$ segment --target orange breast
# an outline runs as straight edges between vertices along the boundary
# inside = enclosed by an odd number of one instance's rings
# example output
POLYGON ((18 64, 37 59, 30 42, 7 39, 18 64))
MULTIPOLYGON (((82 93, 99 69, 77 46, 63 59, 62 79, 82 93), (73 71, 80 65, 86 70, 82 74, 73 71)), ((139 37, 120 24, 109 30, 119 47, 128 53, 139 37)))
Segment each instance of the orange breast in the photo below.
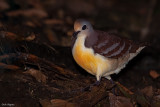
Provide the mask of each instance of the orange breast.
POLYGON ((79 65, 90 73, 95 75, 95 73, 97 69, 97 61, 95 57, 96 56, 93 56, 90 52, 86 51, 83 51, 83 50, 80 45, 76 46, 75 49, 74 58, 79 65))
POLYGON ((77 38, 76 42, 73 48, 72 53, 75 60, 78 64, 88 72, 94 75, 96 75, 98 71, 99 72, 100 72, 104 71, 107 67, 107 63, 105 59, 101 56, 99 55, 95 55, 92 49, 91 48, 87 48, 84 46, 84 42, 85 38, 83 36, 78 38, 77 38))

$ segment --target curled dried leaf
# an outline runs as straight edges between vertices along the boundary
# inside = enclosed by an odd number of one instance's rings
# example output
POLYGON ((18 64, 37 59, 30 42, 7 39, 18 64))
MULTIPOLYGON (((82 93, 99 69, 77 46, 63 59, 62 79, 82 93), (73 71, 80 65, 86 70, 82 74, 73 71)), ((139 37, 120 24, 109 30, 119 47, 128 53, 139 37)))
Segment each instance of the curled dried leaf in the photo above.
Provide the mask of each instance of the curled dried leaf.
POLYGON ((36 37, 34 33, 33 33, 24 39, 27 41, 31 41, 35 39, 36 37))
POLYGON ((154 79, 158 78, 160 75, 159 73, 156 72, 158 71, 152 70, 150 72, 150 76, 154 79))
POLYGON ((46 82, 47 77, 40 71, 35 69, 30 68, 32 69, 28 69, 25 73, 32 75, 34 78, 35 76, 35 79, 39 82, 47 83, 46 82))

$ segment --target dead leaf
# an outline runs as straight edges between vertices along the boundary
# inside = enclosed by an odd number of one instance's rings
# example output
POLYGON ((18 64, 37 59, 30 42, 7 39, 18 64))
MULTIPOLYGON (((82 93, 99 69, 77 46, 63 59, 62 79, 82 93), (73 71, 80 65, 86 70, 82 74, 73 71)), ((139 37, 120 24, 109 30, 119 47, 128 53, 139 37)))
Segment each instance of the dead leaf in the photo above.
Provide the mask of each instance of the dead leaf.
POLYGON ((76 104, 72 103, 69 102, 64 100, 58 99, 55 99, 51 100, 52 105, 55 107, 77 107, 76 104))
POLYGON ((66 5, 68 9, 69 9, 73 12, 77 14, 79 13, 92 14, 94 13, 95 15, 95 11, 96 12, 94 7, 93 4, 89 3, 85 1, 79 0, 68 0, 67 5, 66 5))
POLYGON ((118 82, 115 82, 119 88, 122 93, 126 96, 129 97, 134 94, 134 93, 124 86, 118 82))
POLYGON ((73 25, 74 22, 71 16, 67 16, 66 19, 66 23, 71 24, 69 25, 73 25))
POLYGON ((3 31, 2 32, 1 30, 0 35, 2 38, 7 38, 13 40, 17 39, 18 37, 15 33, 3 31))
POLYGON ((115 96, 114 94, 110 93, 109 93, 110 107, 133 107, 133 105, 130 100, 130 99, 125 97, 119 96, 115 96))
POLYGON ((31 75, 36 78, 37 81, 40 82, 46 83, 46 81, 47 77, 40 71, 35 69, 30 68, 32 69, 30 69, 25 72, 23 72, 31 75))
MULTIPOLYGON (((25 1, 25 4, 27 4, 31 5, 36 8, 43 8, 40 0, 27 0, 22 2, 24 3, 25 1)), ((22 3, 22 5, 23 5, 23 4, 22 3)))
POLYGON ((17 16, 22 15, 28 17, 33 17, 34 16, 40 18, 44 18, 48 16, 47 12, 43 11, 45 10, 39 9, 34 8, 32 9, 24 10, 20 10, 12 11, 7 13, 8 16, 17 16))
POLYGON ((146 87, 140 91, 143 93, 143 94, 149 97, 152 97, 153 95, 153 87, 151 86, 147 86, 149 87, 146 87))
POLYGON ((77 105, 73 103, 71 103, 67 101, 59 99, 54 99, 50 101, 51 100, 43 99, 45 100, 40 100, 40 105, 41 103, 42 107, 77 107, 77 105))
POLYGON ((158 88, 156 93, 160 95, 160 88, 159 90, 158 88))
POLYGON ((150 76, 154 79, 158 78, 160 75, 160 74, 155 71, 156 70, 151 70, 150 72, 150 76))
POLYGON ((42 107, 53 107, 53 106, 49 100, 45 99, 44 100, 40 100, 40 103, 42 107))
POLYGON ((58 17, 61 19, 65 18, 64 17, 64 10, 60 9, 58 11, 58 17))
POLYGON ((74 31, 72 30, 71 30, 67 32, 67 35, 71 37, 72 36, 74 31))
POLYGON ((142 96, 139 92, 139 94, 137 94, 134 96, 137 103, 141 105, 143 107, 150 107, 150 103, 149 102, 147 98, 146 100, 146 98, 143 94, 142 96))
POLYGON ((14 40, 23 41, 21 40, 31 41, 35 39, 35 35, 33 34, 32 34, 29 36, 25 38, 21 36, 20 38, 20 36, 15 34, 16 33, 11 32, 1 31, 0 33, 0 37, 5 38, 12 40, 14 40))
POLYGON ((47 29, 48 28, 44 29, 44 31, 48 39, 51 43, 56 45, 60 43, 59 42, 58 38, 56 34, 52 29, 49 28, 47 29))
POLYGON ((33 33, 24 39, 27 41, 31 41, 35 39, 36 37, 34 33, 33 33))
POLYGON ((62 20, 56 19, 47 19, 43 22, 48 25, 63 24, 64 23, 62 20))
POLYGON ((29 21, 27 21, 26 20, 25 25, 32 27, 36 27, 36 26, 33 22, 29 21))
POLYGON ((8 2, 7 4, 5 0, 0 0, 0 8, 1 12, 3 10, 5 10, 9 8, 8 2))
POLYGON ((0 69, 6 69, 15 70, 19 70, 21 68, 15 65, 10 65, 3 63, 0 62, 0 69))
POLYGON ((152 104, 150 104, 154 107, 160 107, 160 95, 156 95, 158 96, 154 96, 153 99, 152 104))

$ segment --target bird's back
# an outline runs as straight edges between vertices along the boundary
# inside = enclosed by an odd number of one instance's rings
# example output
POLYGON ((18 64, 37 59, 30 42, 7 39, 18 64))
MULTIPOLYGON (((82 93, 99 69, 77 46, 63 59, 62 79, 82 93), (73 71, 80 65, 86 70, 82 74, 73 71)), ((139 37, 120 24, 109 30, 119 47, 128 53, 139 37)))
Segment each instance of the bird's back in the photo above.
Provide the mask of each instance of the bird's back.
POLYGON ((137 43, 122 37, 121 37, 114 33, 103 32, 101 31, 96 31, 97 33, 96 32, 98 39, 97 41, 92 47, 95 53, 102 55, 108 58, 119 58, 125 56, 126 54, 133 53, 133 54, 136 53, 136 52, 139 48, 145 46, 141 43, 137 43))

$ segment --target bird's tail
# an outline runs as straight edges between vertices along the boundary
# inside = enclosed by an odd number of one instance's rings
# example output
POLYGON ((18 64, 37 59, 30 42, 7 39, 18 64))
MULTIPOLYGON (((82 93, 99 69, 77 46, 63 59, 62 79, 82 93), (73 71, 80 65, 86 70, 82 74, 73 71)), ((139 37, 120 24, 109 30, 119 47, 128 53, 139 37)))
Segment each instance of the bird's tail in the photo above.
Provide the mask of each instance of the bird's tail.
POLYGON ((141 50, 145 48, 146 47, 150 46, 150 43, 146 42, 135 42, 131 44, 133 45, 132 46, 130 50, 130 53, 134 53, 137 52, 138 49, 142 49, 141 50))

